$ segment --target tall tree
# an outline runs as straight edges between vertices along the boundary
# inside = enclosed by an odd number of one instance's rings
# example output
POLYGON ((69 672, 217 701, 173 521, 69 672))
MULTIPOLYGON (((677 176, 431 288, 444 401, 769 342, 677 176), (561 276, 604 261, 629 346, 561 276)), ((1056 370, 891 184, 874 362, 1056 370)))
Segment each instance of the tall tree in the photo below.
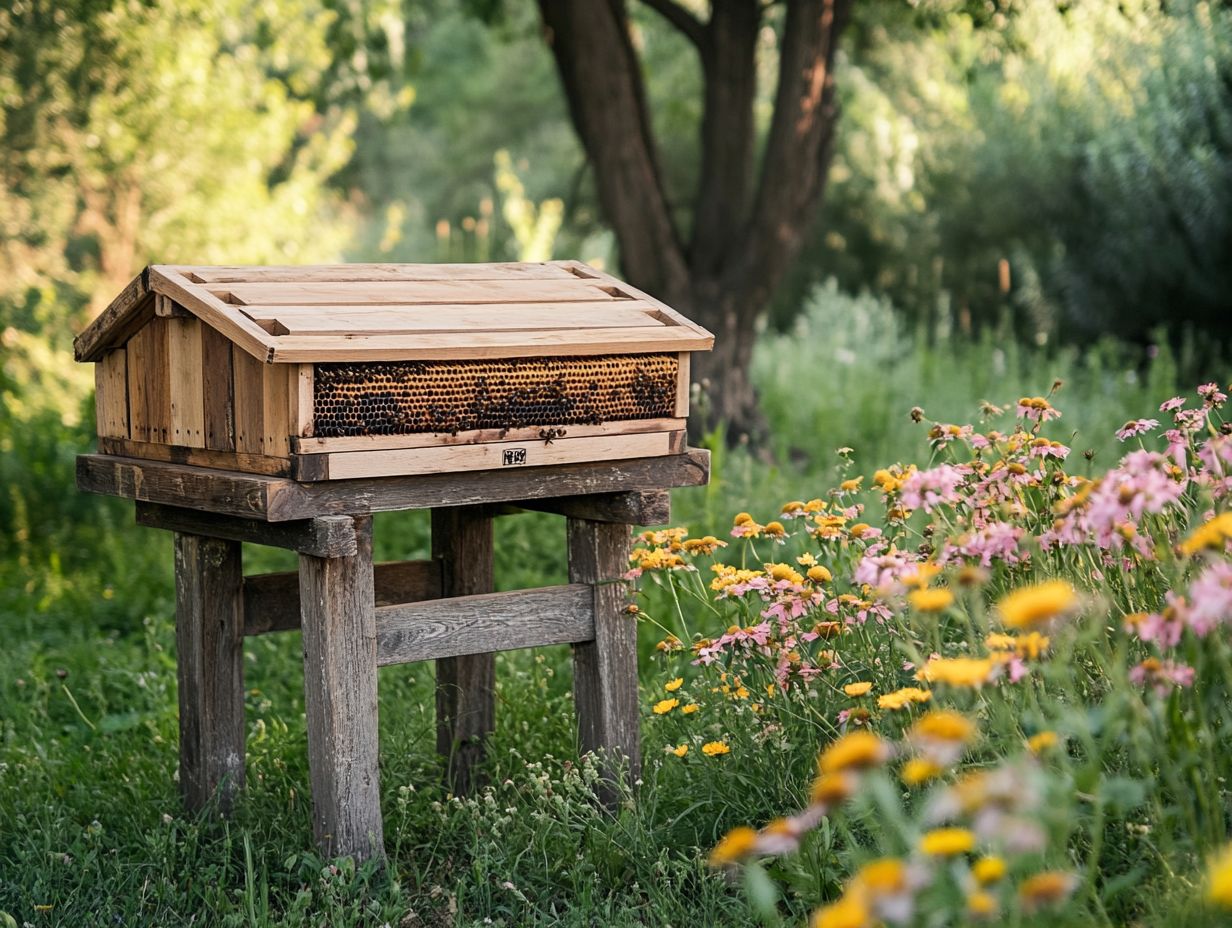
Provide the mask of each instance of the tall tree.
POLYGON ((639 64, 624 0, 577 3, 572 0, 537 0, 575 128, 592 165, 601 206, 617 237, 623 273, 633 285, 652 293, 710 328, 716 336, 715 351, 695 358, 695 378, 709 383, 704 428, 725 420, 733 435, 761 430, 749 371, 756 323, 796 255, 822 200, 839 115, 833 74, 837 44, 848 21, 853 0, 786 0, 779 36, 779 73, 773 112, 759 162, 754 108, 757 86, 757 41, 769 7, 760 0, 712 0, 709 18, 703 20, 674 0, 642 0, 689 40, 700 58, 704 82, 699 181, 687 236, 677 225, 660 167, 639 64))

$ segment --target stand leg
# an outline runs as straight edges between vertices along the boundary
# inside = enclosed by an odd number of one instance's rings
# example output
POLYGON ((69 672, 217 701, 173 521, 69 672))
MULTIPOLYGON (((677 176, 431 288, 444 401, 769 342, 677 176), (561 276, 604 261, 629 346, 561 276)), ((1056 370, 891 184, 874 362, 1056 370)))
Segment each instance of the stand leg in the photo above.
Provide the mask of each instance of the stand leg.
POLYGON ((243 687, 243 624, 241 544, 192 534, 175 533, 176 630, 180 739, 180 785, 185 806, 192 812, 200 809, 216 796, 222 813, 230 812, 236 792, 243 787, 245 746, 243 687))
POLYGON ((301 555, 299 573, 302 617, 308 747, 314 810, 314 830, 319 846, 329 856, 383 857, 383 827, 380 807, 378 753, 377 663, 372 554, 371 518, 364 516, 355 518, 358 552, 355 556, 329 558, 301 555))
MULTIPOLYGON (((637 638, 635 619, 623 612, 627 601, 625 586, 619 579, 628 568, 630 526, 571 518, 567 520, 569 573, 571 582, 593 584, 595 640, 574 646, 574 690, 580 752, 601 752, 608 781, 615 780, 615 766, 623 756, 631 782, 640 775, 640 739, 638 717, 637 638)), ((618 794, 611 787, 602 791, 601 798, 610 804, 618 794)))
MULTIPOLYGON (((490 653, 436 660, 437 751, 446 761, 447 780, 456 795, 466 795, 479 785, 478 767, 484 758, 486 738, 494 727, 495 701, 495 655, 490 653)), ((432 509, 431 543, 433 556, 442 564, 442 598, 491 592, 493 588, 493 513, 484 506, 432 509)))

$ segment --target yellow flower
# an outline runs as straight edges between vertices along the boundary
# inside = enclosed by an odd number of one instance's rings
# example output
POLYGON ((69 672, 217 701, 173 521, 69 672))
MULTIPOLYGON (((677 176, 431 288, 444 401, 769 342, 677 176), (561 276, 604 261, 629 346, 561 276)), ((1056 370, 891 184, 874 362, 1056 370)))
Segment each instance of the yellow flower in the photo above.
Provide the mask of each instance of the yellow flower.
POLYGON ((711 866, 721 866, 737 862, 752 853, 757 841, 757 832, 752 828, 745 826, 739 826, 729 831, 712 850, 709 856, 708 861, 711 866))
POLYGON ((900 893, 908 888, 908 874, 906 865, 900 858, 880 858, 869 862, 858 871, 853 880, 853 887, 866 890, 875 895, 900 893))
POLYGON ((696 704, 687 704, 681 708, 681 713, 685 715, 693 714, 699 710, 699 706, 696 704))
POLYGON ((754 521, 751 515, 747 512, 738 512, 733 519, 733 524, 737 526, 748 524, 754 521))
POLYGON ((810 805, 830 806, 847 800, 854 792, 858 782, 854 774, 849 772, 821 773, 815 779, 810 790, 810 805))
POLYGON ((919 589, 911 591, 908 596, 911 606, 918 611, 928 613, 942 612, 954 603, 954 596, 950 590, 943 588, 937 589, 919 589))
POLYGON ((1059 740, 1057 733, 1053 731, 1042 731, 1028 739, 1027 744, 1028 750, 1033 754, 1038 755, 1056 746, 1059 740))
POLYGON ((730 753, 730 748, 726 743, 719 741, 706 742, 702 747, 702 753, 709 757, 721 756, 730 753))
POLYGON ((942 773, 943 769, 939 764, 924 758, 913 758, 903 765, 901 776, 903 783, 909 787, 914 787, 934 779, 942 773))
POLYGON ((680 688, 683 684, 683 678, 678 677, 665 684, 664 689, 668 692, 674 692, 680 688))
POLYGON ((984 891, 977 891, 970 894, 967 898, 967 911, 972 918, 990 918, 997 914, 997 901, 993 895, 984 891))
POLYGON ((669 652, 681 649, 684 646, 678 637, 669 634, 668 637, 662 640, 656 644, 656 651, 669 652))
POLYGON ((679 700, 674 698, 661 700, 653 706, 653 712, 658 715, 666 714, 679 705, 679 700))
POLYGON ((798 500, 794 500, 786 503, 781 507, 780 512, 785 515, 804 511, 805 506, 804 502, 798 500))
POLYGON ((740 699, 747 699, 750 694, 749 690, 744 686, 740 686, 734 691, 733 696, 740 699))
POLYGON ((880 697, 878 701, 878 707, 882 709, 897 710, 906 708, 913 704, 923 703, 929 701, 932 695, 930 691, 914 687, 906 687, 880 697))
POLYGON ((979 687, 990 679, 996 668, 996 664, 993 660, 985 658, 955 657, 957 658, 935 658, 928 661, 915 675, 918 680, 931 683, 939 683, 963 687, 979 687))
POLYGON ((794 584, 802 583, 803 579, 802 575, 787 564, 775 563, 765 565, 766 572, 773 580, 778 581, 786 580, 794 584))
POLYGON ((1064 901, 1077 886, 1078 880, 1073 874, 1062 871, 1043 871, 1028 878, 1019 886, 1019 897, 1024 909, 1030 912, 1046 905, 1054 904, 1064 901))
POLYGON ((866 769, 878 765, 888 759, 890 752, 888 744, 871 732, 861 730, 845 734, 827 747, 819 757, 819 768, 822 773, 837 773, 850 770, 866 769))
POLYGON ((982 885, 988 885, 1000 881, 1006 875, 1007 865, 1003 858, 993 855, 989 855, 976 861, 972 867, 972 875, 982 885))
POLYGON ((975 846, 975 834, 965 828, 939 828, 927 832, 921 839, 919 843, 919 850, 928 856, 951 857, 970 852, 975 846))
POLYGON ((796 562, 802 566, 806 567, 811 567, 817 565, 817 560, 813 554, 807 552, 796 558, 796 562))
POLYGON ((1016 650, 1018 640, 1015 636, 1003 633, 992 633, 987 636, 985 640, 985 644, 990 650, 997 651, 1012 651, 1016 650))
POLYGON ((1207 900, 1223 909, 1232 909, 1232 845, 1228 845, 1215 856, 1208 867, 1208 877, 1207 900))
POLYGON ((862 681, 848 684, 843 687, 844 694, 852 698, 858 698, 868 694, 872 690, 872 682, 862 681))
POLYGON ((859 490, 863 480, 863 476, 857 477, 842 481, 840 485, 840 490, 844 492, 854 492, 859 490))
POLYGON ((960 713, 948 710, 933 710, 921 716, 912 727, 910 734, 912 738, 926 740, 935 740, 967 743, 975 737, 977 730, 976 724, 960 713))
POLYGON ((807 576, 809 580, 815 583, 827 583, 832 581, 832 574, 827 568, 821 565, 814 565, 809 568, 807 572, 807 576))
POLYGON ((848 893, 835 902, 816 911, 811 919, 810 928, 870 928, 874 923, 872 913, 862 895, 848 893))
POLYGON ((917 565, 914 571, 902 577, 902 582, 909 587, 919 589, 925 588, 933 578, 941 572, 941 566, 931 562, 925 562, 917 565))
POLYGON ((1203 550, 1222 550, 1226 544, 1232 537, 1232 512, 1225 512, 1213 518, 1197 528, 1179 546, 1180 552, 1186 556, 1191 556, 1203 550))
POLYGON ((1005 596, 997 605, 1004 623, 1013 628, 1034 628, 1075 609, 1078 601, 1076 591, 1067 581, 1055 580, 1018 589, 1005 596))
POLYGON ((785 528, 781 522, 777 521, 770 521, 763 527, 763 531, 767 536, 777 538, 783 538, 787 534, 785 528))
POLYGON ((716 538, 715 536, 708 535, 701 538, 688 540, 683 543, 683 547, 688 553, 696 555, 708 555, 713 553, 719 548, 726 547, 727 543, 716 538))

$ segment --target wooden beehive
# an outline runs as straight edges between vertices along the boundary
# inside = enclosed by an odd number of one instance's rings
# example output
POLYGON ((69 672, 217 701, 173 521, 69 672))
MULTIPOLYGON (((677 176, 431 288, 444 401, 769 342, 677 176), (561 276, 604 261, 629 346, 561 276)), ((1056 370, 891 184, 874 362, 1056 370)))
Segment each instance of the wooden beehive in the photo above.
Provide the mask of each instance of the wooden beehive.
POLYGON ((152 266, 143 271, 75 341, 76 359, 96 363, 99 449, 102 453, 273 475, 307 481, 550 465, 659 456, 683 452, 691 352, 711 348, 711 334, 642 292, 578 261, 513 264, 244 267, 152 266))

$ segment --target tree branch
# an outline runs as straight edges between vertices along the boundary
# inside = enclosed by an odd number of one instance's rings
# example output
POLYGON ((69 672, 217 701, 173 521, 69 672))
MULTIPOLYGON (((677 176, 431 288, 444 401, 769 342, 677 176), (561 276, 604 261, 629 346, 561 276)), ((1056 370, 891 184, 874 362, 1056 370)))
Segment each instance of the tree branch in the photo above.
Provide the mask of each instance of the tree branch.
POLYGON ((833 71, 838 40, 849 19, 853 0, 789 0, 781 38, 779 83, 753 212, 741 235, 740 261, 728 265, 733 283, 744 285, 743 297, 752 305, 764 305, 798 252, 803 237, 821 199, 833 147, 838 112, 833 71))
POLYGON ((629 36, 628 19, 623 0, 602 0, 583 4, 570 0, 537 0, 574 124, 594 170, 601 205, 619 243, 622 269, 633 285, 670 300, 688 292, 688 275, 682 243, 674 225, 658 165, 639 64, 629 36))
POLYGON ((705 24, 688 10, 673 0, 640 0, 644 4, 657 12, 696 46, 700 49, 704 36, 705 24))

